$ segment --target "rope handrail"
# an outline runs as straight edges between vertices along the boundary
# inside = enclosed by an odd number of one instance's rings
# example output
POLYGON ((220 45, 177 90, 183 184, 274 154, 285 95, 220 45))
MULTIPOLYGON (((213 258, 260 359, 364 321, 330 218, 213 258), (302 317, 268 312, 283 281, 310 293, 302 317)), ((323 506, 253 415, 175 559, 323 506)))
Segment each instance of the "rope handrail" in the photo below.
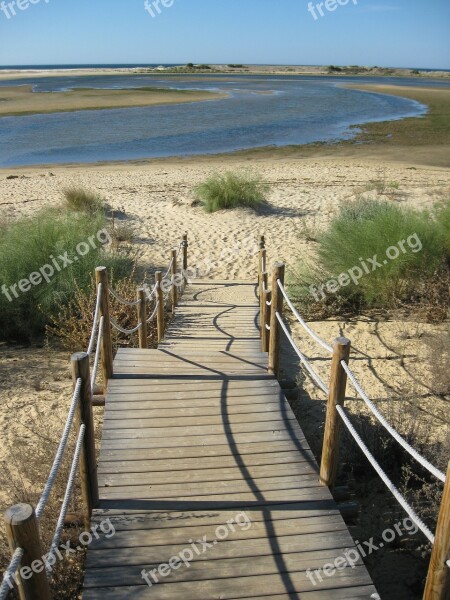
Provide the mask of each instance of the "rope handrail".
POLYGON ((137 326, 129 330, 122 328, 111 316, 110 319, 111 324, 116 330, 125 335, 130 335, 136 332, 142 327, 142 323, 139 323, 137 326))
POLYGON ((143 286, 147 296, 147 298, 150 302, 151 299, 155 294, 158 288, 158 282, 157 284, 156 282, 150 292, 149 289, 149 288, 147 284, 146 284, 143 286))
POLYGON ((328 388, 321 379, 310 364, 305 355, 300 351, 292 337, 289 332, 282 319, 280 314, 276 312, 276 317, 289 341, 291 345, 295 351, 308 372, 312 378, 323 392, 328 395, 329 391, 328 388))
POLYGON ((74 389, 72 401, 67 419, 60 442, 50 473, 39 501, 36 508, 36 517, 39 521, 47 503, 62 462, 63 455, 66 448, 69 436, 73 422, 75 413, 79 400, 82 382, 82 378, 78 378, 74 389))
POLYGON ((172 258, 167 269, 165 273, 162 277, 163 280, 167 278, 167 276, 170 272, 174 262, 174 258, 172 256, 172 258))
POLYGON ((92 395, 94 392, 95 384, 99 363, 101 352, 101 344, 103 336, 104 328, 104 316, 102 316, 100 320, 98 337, 96 351, 94 361, 91 378, 91 389, 92 395))
POLYGON ((155 306, 153 312, 147 320, 146 322, 147 324, 151 322, 155 317, 157 313, 157 310, 159 306, 159 299, 155 306))
POLYGON ((108 285, 108 289, 111 295, 120 303, 130 307, 138 306, 141 302, 141 300, 140 299, 133 301, 129 301, 125 299, 120 296, 109 286, 108 285))
POLYGON ((3 576, 3 580, 0 586, 0 600, 6 600, 8 595, 11 590, 10 581, 14 576, 19 568, 25 551, 21 548, 16 548, 13 555, 8 567, 5 571, 3 576))
MULTIPOLYGON (((49 554, 53 554, 53 552, 59 545, 64 524, 73 490, 74 483, 78 466, 81 450, 85 432, 85 426, 83 423, 80 428, 75 450, 70 472, 62 505, 56 528, 49 551, 49 554)), ((52 569, 50 565, 46 568, 49 575, 52 569)))
POLYGON ((353 373, 345 362, 346 361, 341 361, 342 366, 356 391, 377 419, 381 424, 390 434, 412 457, 437 478, 444 482, 445 482, 446 478, 445 474, 438 469, 416 451, 391 425, 387 421, 367 395, 353 373))
POLYGON ((293 304, 288 295, 281 281, 278 278, 277 282, 278 286, 284 297, 289 307, 299 322, 302 326, 316 342, 329 352, 331 353, 333 352, 333 348, 317 334, 311 329, 301 316, 293 304))
POLYGON ((93 323, 93 327, 90 338, 87 351, 88 354, 91 355, 94 347, 98 324, 98 317, 100 308, 101 298, 102 285, 103 284, 99 283, 97 291, 97 295, 93 323))
POLYGON ((362 440, 350 421, 343 407, 337 404, 336 409, 348 430, 366 457, 389 490, 412 520, 433 545, 436 537, 433 534, 398 490, 383 470, 362 440))

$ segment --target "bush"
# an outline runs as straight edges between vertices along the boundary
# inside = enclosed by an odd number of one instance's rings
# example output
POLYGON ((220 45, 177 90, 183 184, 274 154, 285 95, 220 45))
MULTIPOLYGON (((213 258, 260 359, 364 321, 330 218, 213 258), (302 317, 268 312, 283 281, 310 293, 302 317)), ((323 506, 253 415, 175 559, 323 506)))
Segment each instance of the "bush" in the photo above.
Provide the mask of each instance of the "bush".
POLYGON ((405 303, 420 301, 432 296, 434 287, 447 278, 450 256, 450 201, 437 207, 432 211, 416 211, 386 202, 363 199, 358 199, 342 206, 339 215, 332 220, 327 230, 319 234, 316 260, 302 269, 295 283, 298 298, 310 307, 319 304, 326 312, 331 307, 335 313, 345 308, 353 310, 365 307, 377 307, 392 308, 405 303), (346 277, 350 281, 328 287, 328 283, 337 279, 342 274, 349 274, 353 270, 356 278, 346 277), (385 253, 391 247, 396 247, 398 254, 398 258, 392 258, 385 253), (371 261, 376 256, 378 267, 371 261))
POLYGON ((206 211, 211 213, 223 209, 231 209, 239 207, 247 207, 255 209, 266 203, 266 195, 268 191, 268 185, 263 182, 259 176, 246 172, 238 173, 228 172, 224 174, 215 174, 208 178, 206 181, 195 188, 195 194, 197 198, 203 205, 206 211))
POLYGON ((88 191, 80 187, 72 187, 64 188, 63 192, 65 197, 67 209, 78 212, 84 212, 93 215, 103 211, 104 209, 103 201, 99 195, 93 192, 88 191))
POLYGON ((119 252, 109 252, 104 245, 112 240, 106 228, 107 222, 103 214, 69 213, 52 208, 43 210, 31 218, 23 218, 9 225, 3 232, 0 242, 0 317, 1 336, 5 339, 28 340, 44 333, 45 326, 74 296, 77 289, 85 289, 91 285, 91 279, 94 268, 101 264, 110 267, 118 278, 131 269, 131 259, 119 252))

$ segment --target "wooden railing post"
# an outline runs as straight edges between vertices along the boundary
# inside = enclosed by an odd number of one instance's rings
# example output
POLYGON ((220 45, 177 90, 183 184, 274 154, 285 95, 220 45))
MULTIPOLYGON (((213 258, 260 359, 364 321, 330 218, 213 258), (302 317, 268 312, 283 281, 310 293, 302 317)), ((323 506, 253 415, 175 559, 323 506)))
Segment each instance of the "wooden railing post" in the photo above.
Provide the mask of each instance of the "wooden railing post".
POLYGON ((270 324, 271 306, 267 304, 270 303, 272 295, 270 290, 266 290, 263 294, 263 307, 262 332, 262 352, 269 352, 270 332, 265 325, 269 326, 270 324))
POLYGON ((172 284, 171 288, 172 308, 172 312, 175 312, 175 308, 177 307, 178 303, 178 291, 176 283, 177 271, 177 251, 175 248, 171 253, 171 257, 172 265, 171 270, 172 284))
POLYGON ((344 337, 339 337, 334 341, 329 390, 323 444, 320 474, 320 482, 329 487, 333 487, 335 482, 337 472, 339 453, 341 425, 342 427, 341 419, 336 409, 336 406, 344 406, 345 399, 347 376, 341 364, 342 359, 348 364, 351 345, 351 341, 344 337))
POLYGON ((278 262, 274 264, 272 274, 272 299, 270 323, 269 363, 269 372, 277 377, 278 377, 279 373, 281 338, 281 327, 276 316, 277 312, 281 316, 283 312, 283 297, 278 285, 278 279, 284 284, 285 267, 284 263, 278 262))
POLYGON ((264 287, 267 287, 267 274, 265 270, 266 268, 266 249, 259 249, 258 275, 258 293, 260 308, 261 339, 263 335, 262 325, 263 315, 263 303, 264 287))
POLYGON ((99 502, 99 494, 97 474, 94 422, 92 407, 92 400, 89 357, 87 353, 82 352, 73 354, 71 359, 72 365, 72 375, 74 388, 79 377, 82 380, 78 405, 77 404, 76 421, 78 431, 82 424, 86 425, 79 465, 80 471, 82 495, 85 506, 85 526, 89 531, 92 509, 97 507, 99 502))
POLYGON ((187 280, 188 258, 188 235, 184 233, 182 240, 182 262, 183 276, 183 280, 184 288, 187 284, 187 280))
POLYGON ((51 600, 51 594, 49 582, 43 560, 45 553, 42 546, 37 518, 33 506, 26 504, 18 504, 7 509, 4 516, 8 541, 13 554, 17 548, 22 548, 24 552, 17 578, 20 600, 51 600))
POLYGON ((102 348, 101 359, 103 378, 103 385, 104 393, 106 393, 107 384, 113 373, 113 357, 111 333, 109 298, 108 278, 106 267, 97 267, 95 271, 97 290, 100 283, 101 283, 101 298, 99 316, 104 318, 103 325, 102 348))
POLYGON ((144 288, 138 288, 137 293, 137 298, 140 302, 137 306, 138 321, 141 325, 141 326, 138 332, 139 338, 139 348, 144 349, 148 348, 147 321, 146 310, 147 304, 147 300, 146 293, 144 288))
POLYGON ((266 245, 265 244, 265 236, 261 234, 259 244, 259 249, 265 249, 266 245))
POLYGON ((164 296, 162 286, 162 272, 158 270, 155 274, 156 292, 156 300, 158 304, 157 311, 157 329, 158 343, 160 343, 164 336, 165 328, 164 317, 165 319, 164 310, 164 296))
POLYGON ((435 541, 432 552, 423 600, 448 600, 450 597, 450 570, 446 563, 450 558, 450 461, 448 465, 447 473, 435 535, 435 541))

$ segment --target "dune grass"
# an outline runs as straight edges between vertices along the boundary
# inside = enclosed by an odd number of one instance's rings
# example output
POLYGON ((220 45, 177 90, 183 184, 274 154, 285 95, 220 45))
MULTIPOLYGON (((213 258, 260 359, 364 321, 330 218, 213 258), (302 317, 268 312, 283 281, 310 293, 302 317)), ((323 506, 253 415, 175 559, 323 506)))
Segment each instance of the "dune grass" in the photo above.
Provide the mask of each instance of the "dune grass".
POLYGON ((360 198, 342 206, 338 215, 333 219, 328 228, 317 236, 317 246, 314 260, 300 267, 294 286, 299 301, 306 306, 328 314, 348 310, 354 311, 374 307, 392 308, 426 301, 437 294, 442 315, 445 316, 445 302, 442 294, 448 275, 450 263, 450 201, 438 205, 431 211, 415 211, 392 203, 364 199, 360 198))
POLYGON ((43 210, 29 218, 23 218, 3 227, 0 243, 0 320, 1 338, 12 340, 27 340, 41 336, 53 316, 74 297, 76 290, 90 287, 93 269, 101 264, 110 268, 117 277, 129 271, 131 260, 124 254, 108 249, 111 238, 107 229, 107 221, 103 213, 77 212, 52 208, 43 210))
POLYGON ((244 207, 256 209, 266 203, 266 197, 269 189, 267 184, 262 181, 261 177, 246 171, 241 172, 227 172, 223 174, 216 173, 195 188, 194 193, 206 211, 210 213, 226 209, 234 209, 240 207, 244 207))
POLYGON ((65 199, 66 206, 70 210, 78 212, 83 212, 94 215, 103 211, 104 209, 104 204, 102 198, 97 193, 86 190, 84 188, 75 186, 64 188, 63 192, 65 199))

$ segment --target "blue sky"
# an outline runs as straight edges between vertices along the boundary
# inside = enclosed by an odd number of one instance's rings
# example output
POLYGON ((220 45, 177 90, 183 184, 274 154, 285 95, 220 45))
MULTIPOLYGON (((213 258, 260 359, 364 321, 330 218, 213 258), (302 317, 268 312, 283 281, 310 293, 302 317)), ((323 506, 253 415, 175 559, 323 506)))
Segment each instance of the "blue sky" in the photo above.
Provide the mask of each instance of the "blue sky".
MULTIPOLYGON (((13 16, 6 0, 6 14, 0 10, 0 65, 42 64, 113 63, 175 63, 198 62, 222 63, 237 62, 243 63, 408 66, 423 68, 450 68, 450 0, 349 0, 347 5, 337 5, 334 11, 314 9, 316 20, 308 9, 308 0, 163 0, 172 7, 161 7, 161 15, 153 8, 154 16, 144 10, 144 0, 36 0, 23 11, 16 8, 13 16)), ((15 0, 26 7, 28 0, 15 0)))

